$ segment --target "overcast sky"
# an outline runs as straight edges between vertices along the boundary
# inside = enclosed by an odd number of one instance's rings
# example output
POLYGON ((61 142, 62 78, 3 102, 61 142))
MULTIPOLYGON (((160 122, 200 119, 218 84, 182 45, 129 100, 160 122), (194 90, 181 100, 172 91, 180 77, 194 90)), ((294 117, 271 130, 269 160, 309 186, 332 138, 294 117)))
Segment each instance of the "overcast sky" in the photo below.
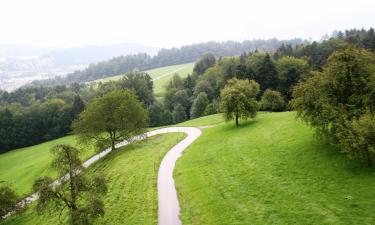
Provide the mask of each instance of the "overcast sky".
POLYGON ((96 44, 139 43, 156 47, 169 47, 213 40, 240 40, 258 38, 271 38, 288 39, 296 37, 319 39, 326 33, 330 34, 334 29, 359 28, 375 27, 375 0, 230 0, 226 1, 192 0, 60 0, 0 0, 0 44, 24 44, 47 47, 72 47, 96 44))

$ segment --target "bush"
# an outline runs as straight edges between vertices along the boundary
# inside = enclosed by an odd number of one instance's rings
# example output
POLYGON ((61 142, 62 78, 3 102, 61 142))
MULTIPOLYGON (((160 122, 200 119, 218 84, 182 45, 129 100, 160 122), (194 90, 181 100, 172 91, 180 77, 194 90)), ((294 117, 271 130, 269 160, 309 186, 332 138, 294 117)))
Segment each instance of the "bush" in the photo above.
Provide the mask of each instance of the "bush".
POLYGON ((285 102, 283 97, 280 92, 274 91, 270 89, 267 89, 262 96, 261 101, 261 106, 262 110, 270 111, 273 112, 277 112, 281 111, 285 109, 285 102))
POLYGON ((9 187, 5 185, 0 185, 0 221, 2 220, 3 216, 4 216, 9 213, 9 212, 14 211, 19 209, 19 206, 17 206, 18 201, 18 197, 16 193, 9 187))

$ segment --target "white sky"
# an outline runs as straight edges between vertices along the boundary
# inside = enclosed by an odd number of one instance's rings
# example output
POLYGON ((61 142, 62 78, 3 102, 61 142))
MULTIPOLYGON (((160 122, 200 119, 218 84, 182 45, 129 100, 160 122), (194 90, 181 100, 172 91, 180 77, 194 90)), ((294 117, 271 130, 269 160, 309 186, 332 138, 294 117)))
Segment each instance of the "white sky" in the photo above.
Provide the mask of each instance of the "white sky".
POLYGON ((25 44, 43 47, 69 47, 95 44, 138 43, 156 47, 169 47, 212 40, 240 40, 258 38, 271 38, 288 39, 296 37, 319 39, 326 33, 330 34, 335 29, 375 27, 375 0, 248 0, 229 0, 225 1, 197 0, 76 0, 0 0, 0 44, 25 44))

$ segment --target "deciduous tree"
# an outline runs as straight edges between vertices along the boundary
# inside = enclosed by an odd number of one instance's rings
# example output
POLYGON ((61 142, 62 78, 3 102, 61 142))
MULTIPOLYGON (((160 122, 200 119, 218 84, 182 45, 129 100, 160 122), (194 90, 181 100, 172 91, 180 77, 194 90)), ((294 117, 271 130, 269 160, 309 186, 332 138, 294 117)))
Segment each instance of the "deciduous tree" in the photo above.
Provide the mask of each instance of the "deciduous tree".
POLYGON ((242 119, 251 118, 255 117, 259 107, 257 102, 256 97, 259 92, 259 84, 252 80, 239 80, 233 77, 227 84, 221 92, 221 109, 223 112, 226 120, 230 120, 235 119, 236 126, 240 125, 239 124, 239 119, 242 118, 242 119))

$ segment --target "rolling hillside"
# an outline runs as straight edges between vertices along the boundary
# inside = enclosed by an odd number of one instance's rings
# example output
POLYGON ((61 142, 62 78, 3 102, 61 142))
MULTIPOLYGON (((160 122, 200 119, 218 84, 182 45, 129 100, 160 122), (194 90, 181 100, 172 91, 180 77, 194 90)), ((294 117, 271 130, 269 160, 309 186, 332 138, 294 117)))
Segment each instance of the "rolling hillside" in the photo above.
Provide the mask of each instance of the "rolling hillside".
MULTIPOLYGON (((240 127, 235 127, 234 123, 225 123, 220 114, 199 118, 179 124, 179 126, 193 126, 202 127, 203 134, 191 145, 177 162, 174 175, 181 208, 181 217, 184 225, 257 224, 375 224, 375 218, 372 208, 375 201, 373 185, 375 181, 375 171, 367 168, 357 161, 349 159, 338 153, 333 147, 314 138, 313 130, 300 121, 296 120, 294 112, 266 113, 261 112, 255 119, 242 122, 240 127)), ((156 173, 163 155, 175 144, 184 137, 184 134, 169 134, 154 137, 142 142, 138 142, 117 151, 88 169, 88 173, 102 173, 108 178, 109 194, 105 197, 106 215, 98 221, 94 224, 157 224, 156 173)), ((40 147, 34 151, 20 150, 0 155, 0 165, 10 159, 11 154, 15 154, 12 159, 18 159, 13 167, 8 165, 1 167, 1 179, 18 176, 13 182, 19 191, 25 191, 22 185, 30 185, 35 175, 28 177, 28 171, 48 171, 45 167, 36 169, 39 165, 47 165, 48 159, 44 151, 52 143, 45 143, 44 149, 40 147), (23 164, 41 159, 37 164, 23 164)), ((58 215, 53 214, 38 216, 33 210, 34 204, 22 214, 10 218, 0 224, 52 224, 57 222, 58 215)), ((72 136, 66 139, 57 141, 72 142, 72 136)))
MULTIPOLYGON (((154 81, 154 89, 155 95, 156 97, 160 97, 164 92, 164 87, 175 73, 182 77, 186 77, 187 75, 192 73, 194 65, 194 63, 188 63, 186 64, 182 64, 164 67, 162 67, 150 70, 144 71, 145 72, 149 74, 154 81)), ((116 80, 120 79, 123 75, 117 75, 119 76, 115 76, 102 79, 95 80, 94 82, 106 82, 112 80, 116 80)))
MULTIPOLYGON (((183 157, 178 161, 175 170, 175 178, 180 201, 182 208, 182 221, 184 225, 210 224, 214 225, 240 224, 244 225, 251 224, 375 224, 375 217, 373 211, 375 199, 375 172, 357 161, 349 159, 338 153, 331 147, 314 138, 312 129, 300 121, 296 121, 294 112, 282 113, 260 113, 255 119, 244 122, 240 127, 236 128, 233 123, 228 124, 220 123, 215 127, 203 130, 203 135, 187 149, 183 157)), ((217 115, 215 115, 183 123, 187 125, 208 125, 210 120, 217 125, 217 115)))
MULTIPOLYGON (((88 175, 94 174, 102 174, 107 180, 108 192, 104 199, 106 213, 104 217, 98 219, 94 224, 103 224, 120 225, 124 224, 141 225, 157 225, 157 173, 162 158, 168 150, 185 137, 185 134, 178 133, 154 136, 145 141, 134 143, 123 148, 117 150, 87 169, 88 175)), ((35 204, 32 204, 27 210, 0 223, 2 225, 18 224, 27 225, 42 225, 59 224, 59 213, 52 211, 46 214, 38 215, 34 210, 35 204)), ((61 221, 67 221, 67 210, 61 215, 61 221)))
MULTIPOLYGON (((49 151, 53 146, 60 144, 66 144, 77 145, 74 136, 68 136, 33 146, 10 151, 0 155, 0 181, 7 181, 16 191, 21 197, 30 194, 33 181, 39 177, 44 176, 51 176, 57 178, 55 172, 51 170, 50 165, 52 157, 49 151)), ((94 150, 91 149, 83 152, 82 158, 85 159, 94 154, 94 150)))

